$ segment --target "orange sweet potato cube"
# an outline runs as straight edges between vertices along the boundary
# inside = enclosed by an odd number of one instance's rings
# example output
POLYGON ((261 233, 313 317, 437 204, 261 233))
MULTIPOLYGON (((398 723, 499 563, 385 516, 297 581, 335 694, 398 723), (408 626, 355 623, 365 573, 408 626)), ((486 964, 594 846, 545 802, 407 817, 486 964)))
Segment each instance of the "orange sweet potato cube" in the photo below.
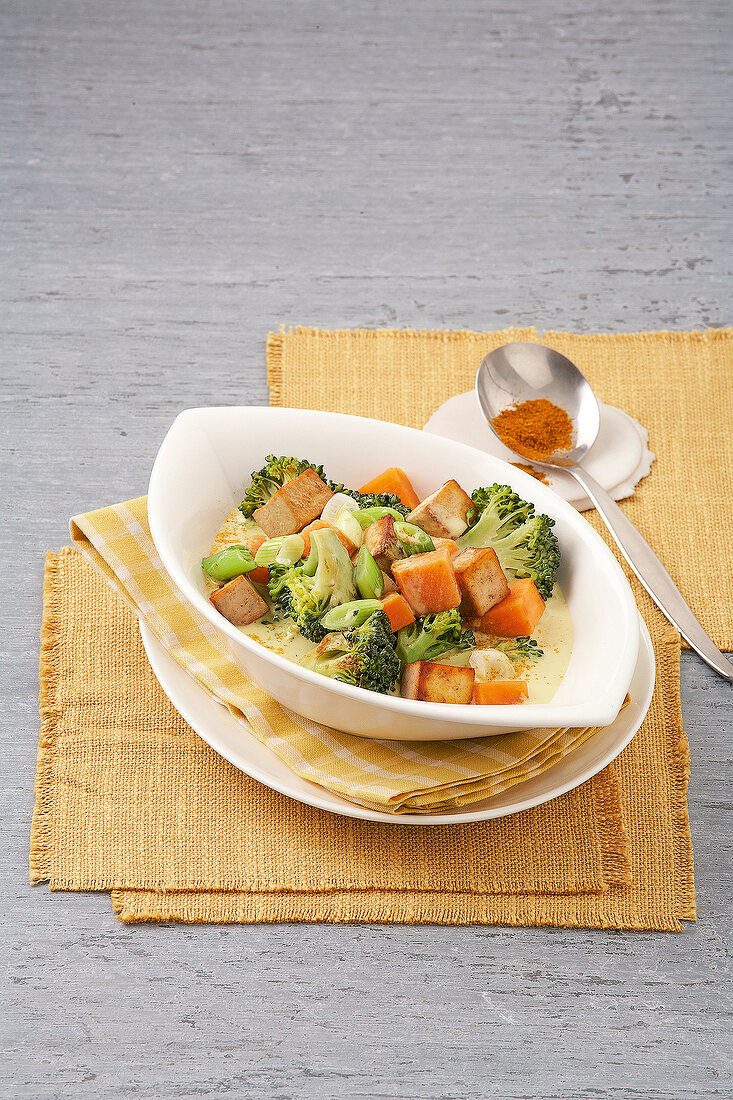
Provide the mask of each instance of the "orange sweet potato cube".
POLYGON ((460 551, 458 544, 455 540, 438 536, 431 536, 435 549, 447 549, 452 557, 453 559, 460 551))
POLYGON ((326 503, 333 494, 332 490, 325 484, 315 470, 308 468, 295 478, 282 486, 265 505, 253 511, 253 517, 268 537, 272 537, 296 533, 320 515, 326 503))
POLYGON ((473 703, 477 705, 512 705, 525 702, 528 697, 528 686, 526 681, 514 680, 501 681, 496 680, 485 682, 475 682, 473 690, 473 703))
POLYGON ((532 580, 527 578, 510 582, 508 595, 477 619, 469 619, 469 627, 482 633, 504 637, 530 636, 544 614, 545 604, 532 580))
POLYGON ((401 684, 401 694, 403 698, 443 703, 468 704, 472 702, 475 674, 472 668, 447 665, 428 661, 418 661, 405 666, 401 684))
POLYGON ((494 550, 487 547, 465 549, 453 559, 453 565, 458 583, 462 593, 461 612, 464 617, 479 617, 509 594, 508 582, 494 550))
POLYGON ((420 500, 405 472, 400 468, 392 467, 376 477, 366 484, 360 487, 359 492, 365 494, 378 494, 382 493, 395 494, 407 508, 414 508, 419 504, 420 500))
POLYGON ((382 598, 382 606, 389 620, 391 629, 395 633, 404 627, 415 622, 415 617, 409 606, 401 595, 397 592, 393 592, 382 598))
POLYGON ((392 574, 404 598, 418 617, 428 614, 441 612, 460 606, 461 594, 448 550, 443 549, 409 557, 393 563, 392 574))

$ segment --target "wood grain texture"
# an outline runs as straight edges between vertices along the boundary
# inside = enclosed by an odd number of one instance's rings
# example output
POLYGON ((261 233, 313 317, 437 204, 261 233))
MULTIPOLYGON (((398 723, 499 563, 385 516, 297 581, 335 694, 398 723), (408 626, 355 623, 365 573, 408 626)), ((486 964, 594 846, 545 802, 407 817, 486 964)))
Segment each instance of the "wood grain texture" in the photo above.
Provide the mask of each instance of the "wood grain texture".
POLYGON ((176 411, 199 403, 266 402, 264 335, 281 324, 495 328, 512 323, 583 332, 730 325, 730 76, 731 8, 724 0, 588 3, 581 9, 554 0, 353 2, 134 0, 125 4, 9 0, 0 9, 4 210, 2 452, 6 508, 0 538, 8 594, 2 608, 4 779, 3 939, 10 965, 2 1027, 10 1049, 0 1070, 0 1094, 15 1098, 240 1096, 249 1098, 477 1100, 483 1098, 655 1099, 730 1096, 730 801, 730 691, 690 653, 683 654, 683 708, 694 766, 690 794, 700 920, 679 936, 571 932, 539 929, 309 926, 220 928, 120 926, 105 896, 53 894, 25 885, 37 730, 37 669, 43 551, 66 542, 68 515, 143 491, 160 440, 176 411))

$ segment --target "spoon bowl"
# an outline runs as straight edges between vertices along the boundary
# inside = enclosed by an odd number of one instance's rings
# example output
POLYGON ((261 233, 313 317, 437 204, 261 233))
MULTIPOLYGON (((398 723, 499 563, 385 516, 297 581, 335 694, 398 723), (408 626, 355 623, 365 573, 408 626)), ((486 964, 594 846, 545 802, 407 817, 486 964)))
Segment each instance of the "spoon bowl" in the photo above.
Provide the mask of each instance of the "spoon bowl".
POLYGON ((478 368, 475 385, 479 405, 491 429, 506 447, 510 446, 496 431, 494 420, 502 411, 531 400, 545 399, 566 411, 572 422, 574 445, 569 451, 552 453, 540 461, 518 447, 510 448, 526 461, 542 468, 563 468, 577 480, 601 516, 627 561, 649 594, 669 620, 707 664, 729 681, 733 680, 733 666, 709 638, 654 551, 608 494, 582 466, 582 460, 595 442, 600 424, 599 408, 591 387, 580 370, 562 354, 541 344, 514 342, 497 348, 486 356, 478 368))
MULTIPOLYGON (((568 452, 556 452, 542 464, 566 468, 581 461, 596 440, 600 424, 600 414, 597 400, 588 381, 575 364, 556 350, 535 343, 515 342, 498 348, 485 357, 477 372, 475 385, 479 404, 492 431, 500 438, 494 427, 493 419, 506 409, 529 400, 545 399, 565 410, 573 423, 574 445, 568 452)), ((516 449, 523 459, 537 463, 534 459, 516 449)))

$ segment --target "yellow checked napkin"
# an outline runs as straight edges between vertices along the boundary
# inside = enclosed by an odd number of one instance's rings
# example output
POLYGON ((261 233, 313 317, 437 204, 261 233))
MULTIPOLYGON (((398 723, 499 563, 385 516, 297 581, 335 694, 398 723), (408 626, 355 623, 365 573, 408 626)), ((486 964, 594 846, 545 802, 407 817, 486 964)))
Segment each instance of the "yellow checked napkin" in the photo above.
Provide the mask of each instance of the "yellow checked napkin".
POLYGON ((215 628, 184 600, 162 566, 149 531, 145 497, 75 517, 70 523, 73 542, 156 634, 166 649, 203 688, 224 704, 300 776, 363 806, 390 813, 437 812, 491 797, 542 772, 593 735, 595 729, 536 729, 492 737, 426 743, 385 741, 354 736, 307 720, 283 707, 244 677, 215 628))

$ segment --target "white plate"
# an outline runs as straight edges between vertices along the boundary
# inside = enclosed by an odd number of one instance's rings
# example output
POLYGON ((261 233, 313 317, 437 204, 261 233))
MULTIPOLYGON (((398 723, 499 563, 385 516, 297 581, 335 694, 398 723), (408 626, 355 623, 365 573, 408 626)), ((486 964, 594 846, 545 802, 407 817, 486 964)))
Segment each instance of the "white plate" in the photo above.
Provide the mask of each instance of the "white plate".
MULTIPOLYGON (((600 423, 598 437, 581 464, 616 501, 632 495, 639 480, 649 474, 654 456, 648 449, 648 432, 638 421, 622 411, 599 401, 600 423)), ((490 430, 478 403, 476 392, 472 390, 450 398, 435 411, 423 428, 428 432, 469 445, 510 463, 521 461, 490 430)), ((590 510, 593 506, 571 474, 559 471, 544 471, 551 488, 580 511, 590 510)))
POLYGON ((236 767, 265 785, 300 802, 345 816, 367 820, 414 825, 434 825, 485 820, 509 815, 548 801, 581 784, 598 772, 617 756, 637 732, 650 705, 655 682, 655 659, 648 630, 640 617, 640 643, 637 664, 629 689, 632 700, 611 725, 601 730, 576 750, 540 775, 501 794, 463 809, 436 815, 395 815, 371 811, 301 778, 271 750, 255 737, 245 722, 234 718, 227 708, 212 698, 170 655, 144 623, 140 622, 142 641, 152 669, 164 692, 184 719, 206 743, 236 767))

